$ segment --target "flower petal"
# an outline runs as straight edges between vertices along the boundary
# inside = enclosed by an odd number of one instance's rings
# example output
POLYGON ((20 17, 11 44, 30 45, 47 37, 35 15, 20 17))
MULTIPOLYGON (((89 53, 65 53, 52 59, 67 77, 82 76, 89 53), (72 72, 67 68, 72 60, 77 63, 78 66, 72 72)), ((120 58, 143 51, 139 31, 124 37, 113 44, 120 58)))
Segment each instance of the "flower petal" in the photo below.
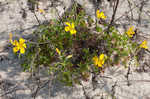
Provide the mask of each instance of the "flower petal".
POLYGON ((19 51, 19 47, 14 47, 13 50, 14 54, 15 53, 19 51))
POLYGON ((105 61, 106 60, 102 60, 101 63, 103 65, 105 61))
POLYGON ((21 43, 22 45, 25 41, 25 39, 21 38, 19 40, 20 45, 21 43))
POLYGON ((76 30, 75 29, 71 29, 70 31, 71 35, 76 34, 76 30))
POLYGON ((98 61, 98 67, 102 67, 102 61, 98 61))
POLYGON ((68 55, 66 58, 68 59, 72 57, 74 55, 68 55))
POLYGON ((100 11, 98 9, 96 12, 97 18, 100 18, 100 15, 99 17, 100 13, 99 15, 100 11))
POLYGON ((70 31, 70 27, 68 26, 66 26, 65 29, 66 32, 70 31))
POLYGON ((12 45, 17 46, 19 45, 18 41, 16 40, 15 39, 12 43, 12 45))
POLYGON ((143 48, 148 49, 148 46, 144 46, 143 48))
POLYGON ((100 16, 102 19, 106 19, 106 17, 103 12, 100 12, 100 16))
POLYGON ((72 27, 74 30, 75 26, 73 22, 71 25, 71 29, 72 27))
POLYGON ((44 13, 46 12, 42 9, 38 9, 40 13, 44 13))
POLYGON ((127 34, 130 38, 134 37, 132 36, 134 35, 129 32, 127 32, 127 34))
POLYGON ((25 49, 24 48, 20 48, 20 53, 23 54, 25 53, 25 49))
POLYGON ((94 56, 93 59, 95 65, 98 65, 98 57, 96 56, 94 56))
POLYGON ((25 48, 27 48, 26 44, 24 43, 22 46, 25 48))
POLYGON ((97 9, 96 14, 99 14, 101 12, 98 10, 97 9))
POLYGON ((65 24, 69 26, 70 28, 71 26, 71 24, 69 22, 65 22, 65 24))
POLYGON ((13 37, 12 33, 9 33, 9 40, 12 45, 13 42, 12 37, 13 37))
POLYGON ((104 60, 104 54, 101 54, 99 57, 100 60, 104 60))
POLYGON ((56 47, 56 51, 60 56, 61 53, 59 49, 57 48, 56 47))
POLYGON ((132 25, 129 29, 129 31, 133 31, 134 27, 132 25))

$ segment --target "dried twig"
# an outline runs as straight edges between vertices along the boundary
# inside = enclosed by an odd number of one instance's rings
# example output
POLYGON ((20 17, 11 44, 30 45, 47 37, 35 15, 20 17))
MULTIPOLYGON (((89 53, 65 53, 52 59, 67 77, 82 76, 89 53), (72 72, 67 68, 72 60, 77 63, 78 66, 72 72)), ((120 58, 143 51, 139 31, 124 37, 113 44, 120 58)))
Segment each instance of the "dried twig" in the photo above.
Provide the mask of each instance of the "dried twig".
POLYGON ((131 16, 132 20, 131 21, 133 20, 133 14, 131 4, 130 0, 127 0, 128 2, 131 13, 132 18, 131 16))
POLYGON ((42 88, 46 87, 47 84, 49 84, 50 80, 48 80, 44 82, 45 83, 41 85, 39 81, 38 86, 35 91, 32 95, 34 99, 36 99, 37 94, 42 88))
POLYGON ((86 99, 90 99, 90 98, 87 94, 85 89, 81 81, 80 85, 82 86, 82 89, 84 93, 83 93, 86 98, 86 99))
POLYGON ((35 10, 33 13, 39 25, 41 25, 41 24, 35 12, 35 10))
POLYGON ((109 24, 107 29, 107 33, 109 33, 109 30, 111 26, 112 26, 114 21, 117 9, 118 8, 119 0, 117 0, 115 6, 114 12, 113 13, 110 24, 109 24))
POLYGON ((17 84, 11 88, 7 89, 9 90, 7 91, 3 94, 0 95, 0 97, 2 97, 9 94, 14 92, 18 90, 24 90, 24 88, 17 88, 18 86, 18 84, 17 84))
POLYGON ((40 52, 39 48, 31 62, 30 67, 32 75, 31 75, 33 78, 33 69, 34 63, 40 52))
MULTIPOLYGON (((150 80, 129 80, 127 81, 139 83, 141 82, 145 82, 149 83, 150 81, 150 80)), ((128 82, 126 81, 117 81, 120 82, 128 82)))
MULTIPOLYGON (((130 86, 131 85, 129 81, 130 70, 130 66, 128 66, 128 70, 126 75, 125 76, 127 79, 127 85, 130 86)), ((130 65, 130 64, 129 63, 129 65, 130 65)))
POLYGON ((134 9, 140 6, 137 5, 139 5, 144 1, 141 2, 132 8, 128 11, 126 12, 122 15, 113 21, 116 22, 117 21, 129 13, 134 9))
POLYGON ((113 86, 112 87, 112 91, 111 89, 112 95, 111 93, 112 99, 114 99, 115 95, 115 88, 117 85, 117 80, 113 86))

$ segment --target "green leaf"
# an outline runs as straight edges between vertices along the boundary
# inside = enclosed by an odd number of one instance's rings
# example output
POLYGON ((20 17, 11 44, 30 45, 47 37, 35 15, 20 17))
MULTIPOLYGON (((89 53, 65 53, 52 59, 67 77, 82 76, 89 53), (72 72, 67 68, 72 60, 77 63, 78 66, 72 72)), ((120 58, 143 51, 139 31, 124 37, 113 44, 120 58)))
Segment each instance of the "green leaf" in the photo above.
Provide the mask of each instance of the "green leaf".
POLYGON ((129 55, 128 51, 122 51, 120 55, 123 56, 128 56, 129 55))
POLYGON ((96 27, 96 31, 98 32, 102 32, 102 28, 97 26, 96 27))

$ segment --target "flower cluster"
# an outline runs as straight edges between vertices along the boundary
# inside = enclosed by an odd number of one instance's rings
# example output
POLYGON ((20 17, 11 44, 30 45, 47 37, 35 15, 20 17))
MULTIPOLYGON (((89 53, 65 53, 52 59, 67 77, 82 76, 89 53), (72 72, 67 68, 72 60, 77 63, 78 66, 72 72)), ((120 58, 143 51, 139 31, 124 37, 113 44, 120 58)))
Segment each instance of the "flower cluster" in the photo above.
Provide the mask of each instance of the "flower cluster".
POLYGON ((140 45, 140 48, 148 49, 147 42, 145 39, 140 45))
POLYGON ((69 22, 65 22, 65 23, 67 26, 66 25, 65 30, 66 32, 70 31, 71 35, 76 34, 76 32, 75 28, 74 23, 70 24, 69 22))
MULTIPOLYGON (((132 38, 135 33, 134 31, 134 27, 132 26, 131 26, 126 33, 128 36, 132 38)), ((148 49, 147 42, 145 39, 140 45, 139 47, 141 48, 148 49)))
POLYGON ((104 64, 105 60, 105 55, 103 54, 102 53, 99 57, 99 58, 96 56, 93 57, 94 64, 99 67, 103 67, 101 66, 104 64))
POLYGON ((126 33, 127 33, 128 36, 132 38, 135 33, 134 31, 134 27, 132 26, 131 26, 126 33))
POLYGON ((102 11, 100 12, 98 9, 96 13, 98 19, 106 19, 106 17, 102 11))
POLYGON ((13 41, 12 38, 12 33, 10 33, 9 37, 11 38, 9 38, 11 43, 14 47, 13 48, 13 52, 15 53, 19 51, 20 51, 21 54, 24 54, 25 53, 26 43, 25 45, 25 40, 22 38, 19 39, 19 42, 16 40, 13 41))

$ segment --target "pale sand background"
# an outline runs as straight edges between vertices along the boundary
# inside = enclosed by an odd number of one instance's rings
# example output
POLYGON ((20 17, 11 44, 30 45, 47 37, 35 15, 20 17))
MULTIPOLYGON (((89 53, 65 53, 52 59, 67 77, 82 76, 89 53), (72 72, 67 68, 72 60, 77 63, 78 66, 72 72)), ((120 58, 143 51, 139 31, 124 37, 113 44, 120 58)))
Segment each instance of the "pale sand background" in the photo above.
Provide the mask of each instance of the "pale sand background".
MULTIPOLYGON (((0 95, 8 92, 9 94, 0 97, 0 99, 32 99, 32 94, 35 90, 37 86, 37 82, 36 78, 31 80, 30 73, 26 72, 22 72, 22 70, 18 62, 18 60, 13 54, 11 48, 7 47, 8 41, 8 35, 11 31, 15 36, 19 37, 21 36, 26 37, 30 34, 37 28, 38 23, 35 18, 33 13, 29 10, 29 6, 27 4, 27 0, 0 0, 0 95), (26 18, 22 18, 22 15, 25 10, 26 16, 27 14, 26 18)), ((129 78, 131 85, 127 87, 127 80, 125 76, 128 70, 121 67, 108 68, 104 75, 104 76, 108 76, 111 78, 105 78, 101 77, 97 78, 99 84, 95 84, 95 91, 92 86, 91 81, 87 82, 82 82, 85 87, 85 94, 91 99, 99 99, 103 97, 106 99, 111 99, 110 95, 113 94, 118 99, 150 99, 150 71, 149 73, 150 67, 150 53, 146 52, 142 54, 145 56, 140 63, 144 64, 145 61, 149 66, 142 66, 148 71, 144 72, 135 72, 135 67, 131 65, 131 73, 129 76, 129 78), (117 81, 116 86, 114 85, 117 81)), ((137 41, 142 43, 143 39, 148 40, 148 44, 150 49, 150 0, 131 0, 132 9, 135 5, 139 6, 133 10, 133 20, 131 20, 132 13, 125 14, 125 12, 129 12, 130 8, 127 0, 120 0, 119 7, 116 15, 116 19, 124 14, 126 15, 117 21, 119 31, 123 33, 128 26, 133 25, 139 29, 138 35, 143 35, 146 37, 142 37, 137 41), (142 8, 142 13, 140 14, 140 8, 142 8), (139 15, 140 15, 141 21, 139 21, 139 15), (142 3, 139 3, 143 1, 143 8, 142 3)), ((58 83, 53 83, 49 92, 48 86, 42 89, 37 95, 36 99, 86 99, 82 86, 77 86, 73 88, 65 87, 58 83)), ((58 0, 40 0, 39 8, 43 9, 47 8, 45 16, 47 20, 54 18, 58 18, 57 17, 58 12, 60 16, 64 13, 64 6, 67 10, 71 6, 72 2, 71 0, 59 0, 56 2, 58 0), (51 6, 53 1, 54 2, 52 8, 51 6)), ((94 10, 95 6, 93 5, 92 0, 74 0, 81 4, 86 10, 87 14, 91 15, 94 19, 94 10)), ((108 17, 107 21, 109 21, 111 17, 112 13, 112 8, 110 3, 105 0, 101 0, 106 2, 103 2, 101 6, 108 17)), ((46 21, 42 15, 38 11, 36 13, 40 21, 42 22, 46 21)), ((42 80, 47 79, 46 75, 42 80)), ((143 67, 138 67, 141 69, 143 67)), ((43 76, 43 74, 39 75, 43 76)))

